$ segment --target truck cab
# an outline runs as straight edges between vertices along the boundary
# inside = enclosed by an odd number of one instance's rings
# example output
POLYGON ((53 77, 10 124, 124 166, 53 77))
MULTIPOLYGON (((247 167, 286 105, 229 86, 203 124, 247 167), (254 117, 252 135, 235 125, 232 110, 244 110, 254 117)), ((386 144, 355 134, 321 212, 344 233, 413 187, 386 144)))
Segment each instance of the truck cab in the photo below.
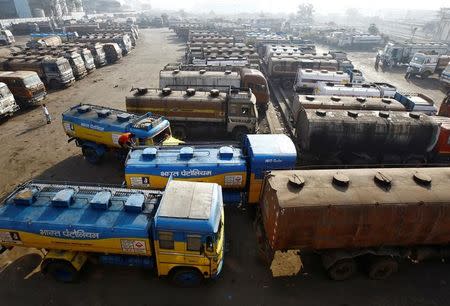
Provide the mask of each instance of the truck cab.
POLYGON ((122 58, 122 51, 118 44, 116 43, 106 43, 104 44, 103 45, 103 49, 105 53, 106 57, 106 61, 110 64, 112 64, 118 61, 122 58))
POLYGON ((242 68, 241 73, 241 79, 242 87, 246 88, 250 88, 252 92, 256 98, 257 104, 262 110, 266 109, 270 98, 270 94, 268 84, 266 79, 263 74, 259 70, 246 68, 242 68))
POLYGON ((96 68, 95 61, 94 63, 94 58, 90 50, 86 48, 80 48, 79 47, 78 52, 81 56, 84 62, 84 64, 87 70, 87 73, 92 73, 96 68))
POLYGON ((69 51, 71 52, 66 52, 61 55, 68 60, 72 69, 74 75, 77 80, 82 79, 87 75, 87 70, 84 62, 83 59, 79 53, 74 51, 69 51))
POLYGON ((22 108, 35 104, 42 100, 46 97, 47 93, 45 87, 43 83, 36 72, 32 71, 0 71, 0 82, 7 84, 7 85, 22 108))
POLYGON ((441 55, 435 54, 430 54, 418 52, 413 57, 409 64, 409 66, 407 70, 407 74, 415 76, 417 75, 423 78, 427 78, 436 73, 440 74, 446 67, 450 61, 450 56, 441 55))
POLYGON ((387 66, 392 67, 396 65, 401 61, 403 54, 403 47, 397 46, 393 43, 389 42, 391 43, 387 43, 383 51, 378 54, 380 55, 383 65, 387 66))
POLYGON ((183 181, 171 181, 166 188, 164 196, 156 213, 154 222, 153 233, 158 274, 162 276, 168 276, 176 283, 190 281, 193 285, 198 283, 204 278, 217 278, 223 267, 224 243, 224 213, 221 187, 217 184, 205 183, 195 183, 183 181), (196 184, 193 189, 192 184, 196 184))
POLYGON ((67 87, 72 85, 75 80, 74 74, 71 66, 69 62, 66 58, 62 57, 56 58, 47 58, 42 61, 42 64, 45 75, 46 82, 49 86, 53 88, 57 88, 62 86, 67 87))
POLYGON ((5 83, 0 83, 0 118, 8 116, 12 116, 18 109, 19 111, 19 107, 16 103, 13 95, 10 91, 5 83))
POLYGON ((231 89, 228 95, 227 123, 227 131, 233 134, 236 139, 242 139, 247 134, 251 134, 256 133, 258 126, 258 113, 255 95, 252 94, 252 90, 242 91, 235 89, 231 89))
POLYGON ((11 31, 7 30, 0 30, 0 45, 9 45, 14 43, 15 41, 15 39, 11 31))

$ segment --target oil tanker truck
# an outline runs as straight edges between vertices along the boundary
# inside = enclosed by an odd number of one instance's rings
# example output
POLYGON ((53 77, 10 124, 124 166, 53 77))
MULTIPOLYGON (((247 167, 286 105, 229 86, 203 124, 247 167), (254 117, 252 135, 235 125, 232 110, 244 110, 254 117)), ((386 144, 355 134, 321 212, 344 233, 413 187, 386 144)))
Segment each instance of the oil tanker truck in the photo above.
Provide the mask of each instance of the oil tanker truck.
POLYGON ((448 189, 450 185, 450 168, 372 168, 366 169, 315 170, 272 171, 266 176, 262 188, 260 208, 255 221, 257 238, 261 257, 271 263, 272 272, 288 274, 296 270, 286 268, 287 263, 278 261, 290 252, 300 263, 291 267, 298 270, 307 255, 318 254, 330 278, 334 280, 343 280, 351 278, 357 271, 358 267, 366 271, 371 279, 385 279, 398 270, 398 260, 410 260, 417 262, 430 258, 441 258, 450 256, 450 193, 448 189))
POLYGON ((164 191, 127 189, 108 186, 101 186, 31 182, 18 187, 0 203, 0 254, 14 247, 22 247, 42 249, 44 254, 40 266, 41 271, 59 281, 68 283, 79 280, 80 273, 87 262, 139 267, 154 270, 157 276, 170 278, 175 285, 190 286, 200 284, 203 279, 214 279, 218 277, 223 267, 224 244, 224 218, 221 188, 217 184, 192 182, 170 181, 164 191))
POLYGON ((264 76, 259 70, 247 68, 243 68, 238 71, 233 71, 229 70, 223 71, 209 71, 202 69, 198 71, 182 71, 177 69, 172 71, 164 70, 160 71, 159 88, 170 88, 173 90, 185 90, 188 88, 194 88, 197 90, 209 90, 215 88, 220 90, 226 92, 231 88, 251 89, 256 98, 256 104, 259 108, 264 109, 266 108, 270 98, 270 95, 266 78, 264 76))
POLYGON ((226 94, 216 89, 208 91, 198 91, 193 88, 189 88, 184 91, 174 91, 170 88, 166 88, 160 89, 137 89, 133 96, 126 97, 126 110, 133 113, 141 114, 152 112, 166 117, 171 123, 173 133, 176 138, 183 139, 190 138, 196 135, 203 135, 203 137, 228 134, 238 141, 242 139, 245 134, 251 134, 256 133, 258 126, 258 113, 256 107, 256 99, 251 90, 230 89, 226 94))
POLYGON ((238 147, 227 143, 198 145, 136 147, 131 150, 125 163, 125 180, 128 187, 133 188, 144 188, 163 189, 170 177, 181 180, 216 183, 222 186, 224 203, 229 204, 239 204, 243 203, 256 204, 259 200, 262 181, 266 171, 278 169, 292 169, 296 166, 297 152, 293 142, 288 136, 281 134, 256 134, 254 135, 246 135, 243 145, 238 147))
POLYGON ((179 141, 172 137, 169 121, 163 117, 149 113, 139 116, 122 111, 102 106, 86 104, 80 104, 74 106, 62 113, 62 122, 65 133, 69 136, 69 141, 75 141, 76 145, 81 148, 83 155, 87 161, 94 164, 99 163, 104 155, 109 151, 114 151, 121 161, 125 158, 129 148, 122 146, 119 141, 120 137, 125 134, 132 134, 133 145, 174 144, 179 144, 179 141))
POLYGON ((5 71, 16 71, 20 70, 29 71, 35 71, 44 83, 51 88, 69 87, 74 83, 75 79, 72 69, 67 59, 60 57, 38 56, 19 56, 5 59, 0 59, 0 70, 5 71))
POLYGON ((399 164, 448 163, 450 159, 449 131, 450 125, 449 117, 430 116, 419 113, 396 111, 341 110, 307 109, 300 112, 297 118, 295 131, 296 143, 299 148, 299 163, 312 165, 348 164, 362 165, 369 164, 399 164))

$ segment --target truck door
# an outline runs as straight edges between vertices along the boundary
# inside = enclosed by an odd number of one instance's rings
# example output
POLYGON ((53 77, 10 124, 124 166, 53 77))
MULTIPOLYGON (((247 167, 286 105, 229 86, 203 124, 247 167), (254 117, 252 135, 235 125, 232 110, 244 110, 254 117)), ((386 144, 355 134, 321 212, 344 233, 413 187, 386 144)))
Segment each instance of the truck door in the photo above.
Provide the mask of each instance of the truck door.
POLYGON ((450 117, 450 90, 446 98, 442 101, 438 114, 440 116, 450 117))

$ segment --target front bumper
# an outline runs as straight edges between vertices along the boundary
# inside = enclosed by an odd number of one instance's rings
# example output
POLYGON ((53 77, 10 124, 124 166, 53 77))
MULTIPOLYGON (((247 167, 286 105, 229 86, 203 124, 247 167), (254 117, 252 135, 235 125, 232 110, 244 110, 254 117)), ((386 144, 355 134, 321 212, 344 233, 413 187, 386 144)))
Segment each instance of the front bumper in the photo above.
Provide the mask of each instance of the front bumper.
POLYGON ((13 104, 6 108, 0 110, 0 117, 11 116, 17 111, 20 109, 18 105, 17 104, 13 104))

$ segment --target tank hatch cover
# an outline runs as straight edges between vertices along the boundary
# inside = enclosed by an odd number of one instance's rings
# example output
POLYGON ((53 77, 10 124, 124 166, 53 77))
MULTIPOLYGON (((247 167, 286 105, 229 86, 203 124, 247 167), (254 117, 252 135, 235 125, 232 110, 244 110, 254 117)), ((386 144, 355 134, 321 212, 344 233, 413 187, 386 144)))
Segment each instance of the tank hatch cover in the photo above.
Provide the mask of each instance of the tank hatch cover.
POLYGON ((73 202, 73 197, 76 191, 72 188, 67 188, 62 190, 61 190, 55 194, 55 195, 52 199, 52 205, 56 207, 69 207, 73 202))
POLYGON ((112 193, 108 190, 102 190, 104 191, 97 192, 94 196, 90 202, 91 207, 95 209, 106 210, 111 204, 112 193))
POLYGON ((333 176, 333 183, 338 186, 345 187, 347 187, 348 186, 350 181, 349 177, 339 172, 333 176))
POLYGON ((144 204, 145 198, 144 194, 140 193, 134 193, 136 194, 131 194, 126 201, 124 205, 125 211, 131 212, 135 212, 139 213, 142 212, 144 204))
POLYGON ((29 187, 19 191, 14 197, 14 203, 17 205, 24 205, 28 206, 32 204, 36 199, 37 194, 39 191, 38 189, 33 187, 29 187))

